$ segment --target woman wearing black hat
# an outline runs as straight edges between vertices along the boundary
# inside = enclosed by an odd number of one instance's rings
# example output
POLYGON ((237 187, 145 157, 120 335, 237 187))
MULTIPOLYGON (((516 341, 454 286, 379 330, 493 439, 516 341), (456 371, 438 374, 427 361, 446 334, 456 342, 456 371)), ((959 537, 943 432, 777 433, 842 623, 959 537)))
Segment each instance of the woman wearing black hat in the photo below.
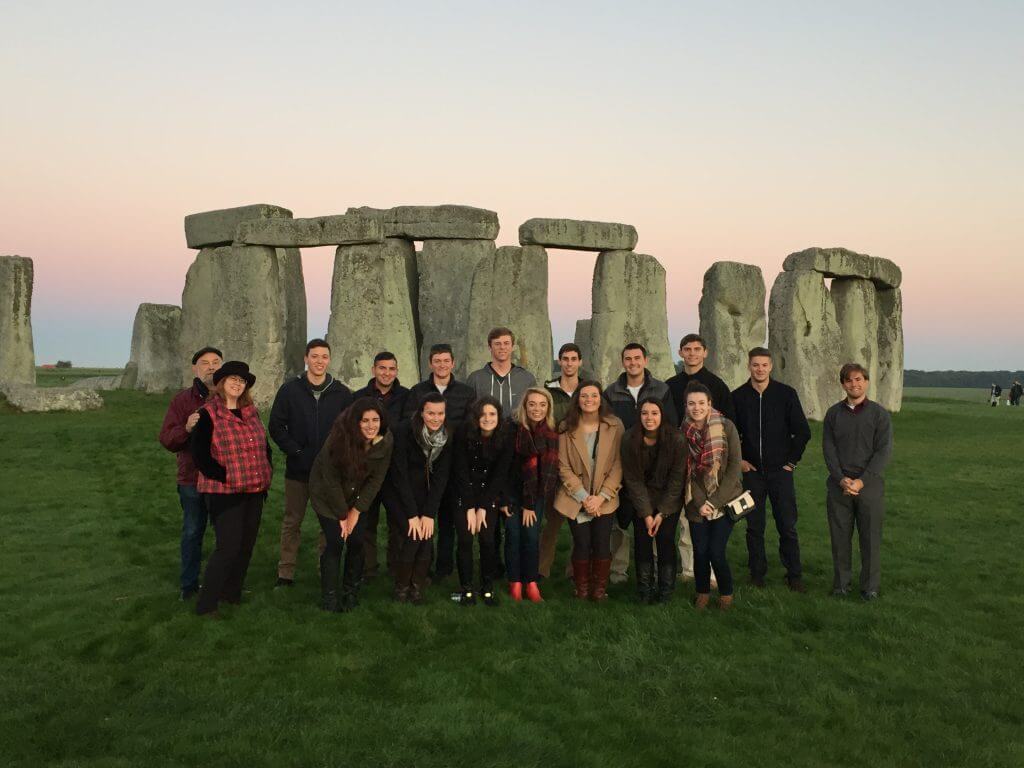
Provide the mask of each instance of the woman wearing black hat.
POLYGON ((197 487, 206 502, 216 532, 216 547, 208 562, 196 609, 198 614, 216 616, 220 599, 235 604, 240 603, 243 584, 259 528, 264 501, 271 482, 272 471, 270 445, 250 392, 256 378, 243 361, 229 361, 213 374, 213 383, 207 403, 199 410, 199 420, 192 433, 191 448, 198 472, 197 487))

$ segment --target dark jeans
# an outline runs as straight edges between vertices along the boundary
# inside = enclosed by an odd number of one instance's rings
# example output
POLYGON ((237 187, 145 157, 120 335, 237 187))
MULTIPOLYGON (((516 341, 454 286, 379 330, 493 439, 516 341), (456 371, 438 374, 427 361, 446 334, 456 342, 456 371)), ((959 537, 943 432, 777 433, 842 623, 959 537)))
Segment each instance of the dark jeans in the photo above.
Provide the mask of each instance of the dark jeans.
POLYGON ((768 567, 765 545, 766 511, 766 501, 770 501, 775 525, 779 538, 779 555, 788 579, 798 579, 802 577, 800 550, 796 527, 797 519, 797 506, 793 472, 782 470, 772 471, 752 471, 743 474, 744 488, 752 494, 757 508, 747 516, 746 539, 748 555, 748 567, 753 578, 764 578, 768 567))
MULTIPOLYGON (((475 537, 479 540, 480 580, 482 592, 490 589, 497 574, 497 550, 495 540, 495 535, 498 524, 499 511, 493 508, 486 511, 486 527, 482 527, 475 537)), ((473 582, 473 547, 474 535, 469 532, 466 510, 462 510, 455 514, 455 526, 457 537, 457 567, 461 587, 466 590, 470 589, 473 582)))
POLYGON ((238 604, 241 599, 242 588, 258 533, 265 497, 264 493, 241 493, 237 494, 204 494, 203 498, 209 511, 216 535, 216 546, 208 561, 204 580, 196 606, 197 613, 204 614, 216 610, 220 600, 238 604))
POLYGON ((700 594, 710 594, 710 580, 712 566, 716 577, 720 596, 731 596, 733 592, 733 581, 730 567, 726 558, 727 543, 734 525, 726 515, 712 521, 704 520, 697 522, 690 521, 690 529, 694 553, 694 573, 696 592, 700 594))
POLYGON ((534 582, 538 580, 540 534, 542 529, 544 510, 542 502, 535 507, 537 519, 531 526, 524 526, 522 518, 522 508, 514 508, 513 514, 505 519, 505 556, 507 577, 510 582, 534 582))
POLYGON ((657 534, 653 538, 648 535, 646 521, 641 518, 636 518, 634 522, 634 555, 637 566, 648 564, 654 565, 654 548, 657 547, 657 557, 659 564, 674 564, 677 556, 676 547, 676 541, 680 517, 679 513, 664 518, 657 534))
POLYGON ((193 591, 198 589, 204 536, 207 524, 208 514, 201 495, 195 485, 179 485, 177 487, 183 514, 182 521, 180 552, 180 587, 182 591, 193 591))
POLYGON ((436 525, 437 552, 434 569, 435 575, 441 577, 449 575, 453 569, 453 554, 456 542, 455 521, 456 512, 460 505, 459 495, 457 491, 457 485, 454 481, 448 483, 440 503, 436 525))
MULTIPOLYGON (((343 583, 346 589, 350 590, 358 588, 363 576, 364 557, 363 538, 363 515, 350 534, 349 539, 348 553, 344 560, 343 583)), ((339 520, 318 515, 318 521, 324 535, 325 543, 324 557, 335 558, 340 562, 342 558, 346 542, 341 536, 339 520)))
POLYGON ((578 562, 596 560, 611 560, 611 533, 617 517, 613 514, 598 516, 586 523, 579 523, 570 518, 569 523, 573 541, 572 560, 578 562))
MULTIPOLYGON (((361 517, 360 523, 357 527, 362 529, 361 537, 364 551, 364 567, 366 571, 375 572, 378 568, 378 533, 381 507, 383 503, 379 494, 367 511, 361 517)), ((399 560, 401 547, 405 532, 405 528, 397 528, 391 523, 391 516, 387 516, 387 568, 391 573, 399 560)))

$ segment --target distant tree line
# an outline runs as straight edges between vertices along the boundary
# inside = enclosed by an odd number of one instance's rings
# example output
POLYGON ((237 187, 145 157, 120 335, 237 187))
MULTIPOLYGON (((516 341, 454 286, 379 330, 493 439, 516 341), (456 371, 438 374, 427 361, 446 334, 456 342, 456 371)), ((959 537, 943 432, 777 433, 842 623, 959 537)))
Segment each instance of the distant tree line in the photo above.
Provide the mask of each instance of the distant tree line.
POLYGON ((1015 380, 1024 380, 1024 371, 926 371, 909 369, 904 371, 904 387, 936 387, 987 388, 993 383, 997 383, 1005 389, 1015 380))

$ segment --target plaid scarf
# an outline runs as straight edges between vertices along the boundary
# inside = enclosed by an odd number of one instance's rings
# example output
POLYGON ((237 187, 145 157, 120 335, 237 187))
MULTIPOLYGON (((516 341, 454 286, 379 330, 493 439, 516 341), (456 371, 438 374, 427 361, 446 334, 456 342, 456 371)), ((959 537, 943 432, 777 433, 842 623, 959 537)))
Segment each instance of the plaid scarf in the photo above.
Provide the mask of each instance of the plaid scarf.
POLYGON ((688 447, 687 466, 686 504, 692 500, 692 483, 695 477, 699 477, 708 497, 717 490, 719 485, 718 476, 727 445, 723 416, 713 408, 702 426, 698 425, 688 417, 684 420, 684 433, 688 447))
POLYGON ((559 474, 558 435, 548 427, 545 422, 532 431, 524 425, 519 425, 515 436, 515 451, 521 463, 522 479, 522 503, 525 508, 535 510, 538 501, 544 501, 546 511, 550 508, 557 485, 559 474))
POLYGON ((448 433, 446 427, 442 426, 437 432, 431 432, 425 424, 421 424, 421 428, 419 433, 416 437, 427 459, 428 467, 428 471, 432 471, 434 463, 442 451, 448 440, 448 433))

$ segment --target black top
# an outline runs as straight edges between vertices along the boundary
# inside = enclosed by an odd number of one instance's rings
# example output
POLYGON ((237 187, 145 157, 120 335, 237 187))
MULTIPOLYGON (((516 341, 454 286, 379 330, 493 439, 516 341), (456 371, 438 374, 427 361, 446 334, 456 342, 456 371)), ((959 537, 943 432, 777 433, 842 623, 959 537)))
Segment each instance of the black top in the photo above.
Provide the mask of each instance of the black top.
POLYGON ((455 467, 462 509, 490 509, 499 505, 506 492, 514 451, 513 424, 503 421, 489 438, 483 439, 478 436, 470 436, 467 426, 463 425, 456 434, 455 467))
MULTIPOLYGON (((211 448, 213 433, 213 422, 207 410, 204 408, 199 410, 199 419, 192 431, 190 438, 190 448, 195 466, 207 478, 224 483, 227 479, 226 468, 212 457, 211 448)), ((266 446, 267 456, 272 468, 272 450, 268 440, 266 446)), ((229 409, 234 417, 241 419, 241 408, 229 409)))
POLYGON ((352 401, 352 391, 329 375, 323 385, 314 388, 305 373, 282 384, 276 396, 269 416, 268 429, 271 438, 286 455, 286 478, 307 482, 314 461, 325 441, 336 418, 352 401))
POLYGON ((691 380, 696 380, 708 387, 711 393, 713 407, 729 420, 733 422, 735 413, 730 390, 724 381, 704 367, 692 375, 688 374, 684 370, 665 381, 671 393, 679 426, 685 417, 685 390, 691 380))
POLYGON ((771 379, 763 393, 758 393, 749 380, 731 393, 736 416, 734 422, 741 439, 743 459, 760 471, 778 471, 787 465, 794 467, 799 463, 811 435, 810 429, 795 388, 771 379))
MULTIPOLYGON (((467 384, 457 381, 453 376, 442 394, 446 402, 446 423, 451 430, 455 430, 465 417, 469 406, 477 397, 475 390, 467 384)), ((432 373, 425 380, 418 383, 411 388, 404 409, 404 418, 409 419, 418 411, 421 398, 427 394, 440 392, 434 382, 432 373)))
POLYGON ((406 402, 409 396, 410 390, 400 384, 399 380, 396 378, 387 394, 382 394, 376 385, 375 380, 371 378, 366 386, 353 393, 353 401, 363 397, 375 398, 386 409, 390 425, 395 425, 405 417, 406 402))
POLYGON ((682 510, 686 475, 687 450, 681 433, 674 429, 669 429, 668 438, 662 445, 647 446, 643 444, 638 454, 635 447, 636 430, 643 430, 638 424, 623 436, 621 451, 623 482, 639 519, 660 514, 665 518, 682 510))
POLYGON ((415 432, 423 426, 416 419, 402 422, 392 430, 394 437, 390 464, 382 490, 382 499, 388 512, 405 519, 424 516, 436 518, 441 499, 450 477, 454 438, 449 430, 449 439, 429 471, 427 455, 415 432))

